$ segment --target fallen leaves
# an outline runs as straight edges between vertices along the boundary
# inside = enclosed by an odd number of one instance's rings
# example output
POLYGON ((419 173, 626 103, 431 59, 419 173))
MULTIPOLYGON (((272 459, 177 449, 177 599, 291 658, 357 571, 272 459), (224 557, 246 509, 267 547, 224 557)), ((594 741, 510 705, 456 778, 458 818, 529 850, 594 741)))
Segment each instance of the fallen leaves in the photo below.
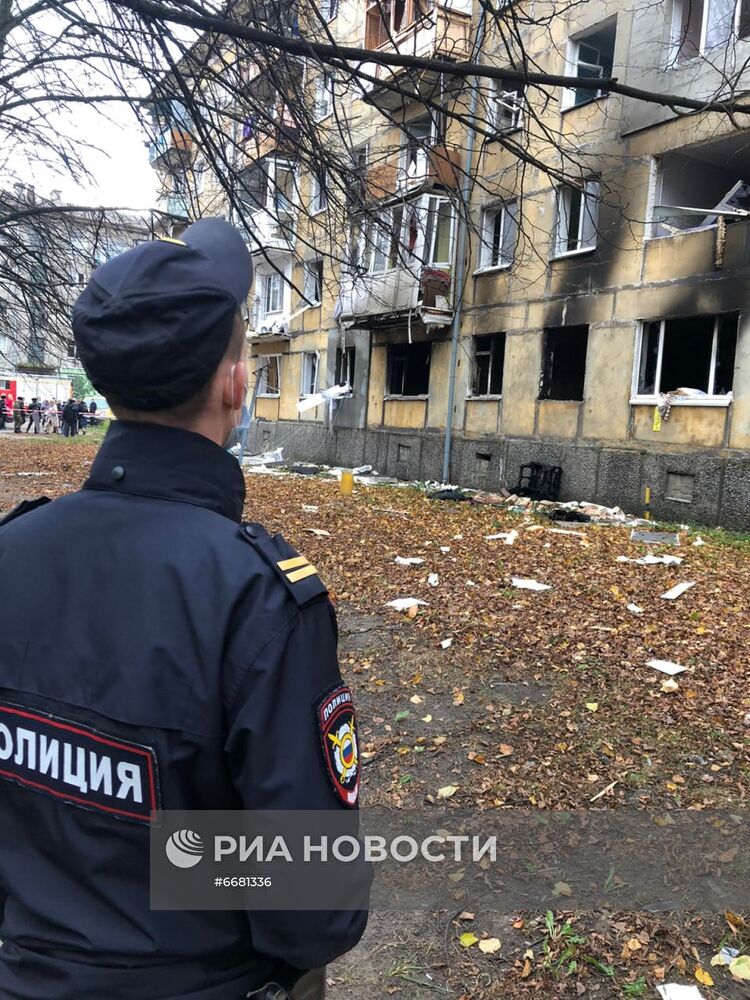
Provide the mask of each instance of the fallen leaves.
POLYGON ((455 795, 458 790, 458 786, 454 785, 449 785, 441 787, 438 791, 437 795, 439 799, 447 799, 451 798, 455 795))

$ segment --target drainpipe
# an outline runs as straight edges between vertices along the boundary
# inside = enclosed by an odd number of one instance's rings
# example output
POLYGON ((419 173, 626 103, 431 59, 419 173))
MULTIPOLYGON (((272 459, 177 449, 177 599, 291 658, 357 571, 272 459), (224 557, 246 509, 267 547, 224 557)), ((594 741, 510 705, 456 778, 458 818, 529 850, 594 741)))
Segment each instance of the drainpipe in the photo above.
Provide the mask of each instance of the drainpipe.
MULTIPOLYGON (((472 85, 465 167, 461 188, 461 202, 463 209, 458 224, 455 285, 456 299, 451 331, 451 349, 449 369, 448 396, 442 482, 449 482, 457 363, 460 338, 460 331, 468 224, 467 216, 472 185, 472 175, 475 134, 473 123, 476 117, 479 95, 479 84, 476 78, 472 85)), ((486 11, 486 5, 481 3, 473 60, 478 60, 484 42, 486 11)))

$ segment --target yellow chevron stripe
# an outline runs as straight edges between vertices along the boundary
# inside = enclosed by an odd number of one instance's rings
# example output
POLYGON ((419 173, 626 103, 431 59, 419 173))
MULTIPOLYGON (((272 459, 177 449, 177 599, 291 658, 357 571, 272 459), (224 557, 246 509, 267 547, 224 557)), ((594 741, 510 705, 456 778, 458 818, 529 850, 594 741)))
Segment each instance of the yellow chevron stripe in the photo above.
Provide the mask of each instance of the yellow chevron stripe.
POLYGON ((300 569, 294 571, 287 574, 287 578, 290 583, 295 583, 317 573, 317 571, 313 565, 308 565, 300 569))
POLYGON ((184 246, 188 245, 183 241, 175 238, 167 237, 160 237, 158 241, 166 242, 174 244, 184 246))
POLYGON ((309 561, 303 556, 296 557, 280 561, 277 564, 278 568, 285 571, 308 565, 309 561))

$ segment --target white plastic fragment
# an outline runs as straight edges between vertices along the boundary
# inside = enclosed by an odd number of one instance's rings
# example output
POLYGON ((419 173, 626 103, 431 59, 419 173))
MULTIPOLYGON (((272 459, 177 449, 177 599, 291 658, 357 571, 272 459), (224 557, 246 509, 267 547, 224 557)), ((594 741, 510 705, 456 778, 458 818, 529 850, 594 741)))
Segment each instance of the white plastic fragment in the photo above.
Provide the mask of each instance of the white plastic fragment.
POLYGON ((450 638, 445 638, 447 639, 442 640, 440 645, 442 649, 446 649, 450 647, 454 639, 450 638))
POLYGON ((441 553, 446 553, 450 552, 450 547, 448 546, 441 546, 439 550, 440 550, 441 553))
POLYGON ((647 661, 646 665, 670 676, 674 676, 687 670, 687 668, 674 662, 656 659, 647 661))
POLYGON ((436 573, 432 573, 428 575, 427 580, 428 585, 432 587, 437 587, 439 584, 439 575, 436 573))
POLYGON ((396 556, 394 562, 401 566, 409 566, 420 565, 425 561, 419 557, 404 557, 396 556))
POLYGON ((705 543, 701 536, 697 536, 695 540, 693 542, 693 546, 701 546, 705 545, 705 543))
POLYGON ((658 993, 662 1000, 704 1000, 703 996, 697 986, 676 984, 664 984, 656 987, 658 993))
POLYGON ((519 535, 517 529, 513 529, 508 532, 501 532, 494 534, 485 536, 485 540, 489 541, 494 540, 502 540, 507 545, 513 545, 519 535))
POLYGON ((533 579, 529 579, 517 577, 512 577, 511 580, 513 586, 521 589, 525 589, 535 591, 542 591, 552 589, 550 585, 541 583, 533 579))
POLYGON ((679 565, 683 562, 683 557, 668 555, 656 556, 649 554, 641 558, 633 559, 626 556, 618 556, 616 561, 624 563, 628 562, 640 565, 653 565, 657 564, 672 565, 679 565))
POLYGON ((311 533, 317 537, 331 537, 331 533, 327 530, 318 528, 311 527, 302 529, 304 532, 311 533))
POLYGON ((429 602, 415 598, 400 598, 387 602, 386 606, 390 607, 398 611, 403 612, 407 611, 411 608, 420 605, 427 605, 429 602))
POLYGON ((687 582, 683 582, 676 585, 666 592, 661 595, 661 598, 667 600, 674 600, 681 596, 684 593, 695 585, 695 581, 691 581, 687 582))
POLYGON ((585 537, 585 533, 581 531, 557 528, 550 528, 546 529, 549 533, 551 533, 566 535, 575 536, 583 538, 585 537))
POLYGON ((318 505, 303 504, 302 507, 303 512, 310 513, 318 513, 319 509, 318 505))
POLYGON ((634 603, 629 603, 626 609, 635 614, 639 614, 643 613, 643 608, 634 603))
POLYGON ((464 534, 457 534, 453 536, 453 540, 462 540, 464 536, 462 535, 464 534))

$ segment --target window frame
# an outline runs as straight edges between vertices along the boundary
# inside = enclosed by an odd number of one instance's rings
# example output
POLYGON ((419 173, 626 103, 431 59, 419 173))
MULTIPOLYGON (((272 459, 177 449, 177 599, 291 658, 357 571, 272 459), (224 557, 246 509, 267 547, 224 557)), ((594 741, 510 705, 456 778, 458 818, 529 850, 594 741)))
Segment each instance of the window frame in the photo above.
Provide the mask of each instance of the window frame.
POLYGON ((407 342, 387 344, 387 358, 386 381, 384 399, 429 400, 430 385, 432 370, 432 344, 428 341, 414 343, 421 343, 428 348, 429 361, 427 375, 427 390, 423 393, 407 394, 403 392, 406 382, 406 375, 408 359, 408 349, 412 344, 407 342), (406 349, 407 356, 404 360, 404 366, 401 384, 401 393, 392 391, 393 361, 393 352, 398 349, 406 349))
POLYGON ((264 320, 269 316, 279 314, 283 312, 284 297, 283 290, 283 276, 277 271, 258 274, 261 281, 261 300, 260 319, 264 320), (274 309, 269 308, 270 301, 273 294, 273 287, 275 283, 277 285, 278 307, 274 309))
POLYGON ((322 302, 323 286, 323 258, 312 258, 302 262, 303 274, 303 295, 302 308, 316 308, 320 306, 322 302), (317 298, 308 295, 308 281, 314 281, 319 294, 317 298))
POLYGON ((518 215, 520 204, 520 199, 514 198, 503 202, 489 205, 482 208, 480 220, 478 265, 473 273, 477 275, 510 269, 515 261, 515 251, 518 240, 518 215), (488 249, 491 255, 494 248, 494 235, 495 221, 499 213, 501 217, 501 230, 498 242, 498 248, 501 258, 497 263, 487 262, 486 258, 488 249), (505 241, 508 218, 512 221, 515 232, 513 240, 512 253, 510 259, 502 258, 503 248, 505 241), (487 234, 490 229, 490 219, 491 217, 492 240, 488 241, 487 234), (510 211, 512 205, 514 210, 510 211))
POLYGON ((525 125, 526 97, 526 86, 522 82, 518 82, 515 89, 500 89, 509 85, 510 81, 496 80, 492 82, 491 105, 491 126, 496 135, 505 136, 524 129, 525 125), (510 112, 513 119, 509 125, 500 125, 500 108, 510 112), (511 95, 514 100, 506 102, 503 100, 511 95))
POLYGON ((300 398, 308 398, 315 395, 319 392, 320 378, 320 351, 306 351, 301 353, 300 390, 300 398), (314 367, 314 376, 311 392, 306 391, 307 373, 308 360, 314 367))
MULTIPOLYGON (((616 18, 607 18, 579 32, 574 36, 568 38, 566 56, 566 75, 579 77, 579 66, 583 64, 592 67, 599 64, 585 63, 580 57, 580 44, 587 44, 587 39, 605 28, 609 22, 614 21, 615 27, 615 37, 613 45, 613 59, 617 35, 617 22, 616 18)), ((565 112, 577 108, 586 106, 596 101, 605 99, 609 96, 609 92, 600 90, 588 92, 592 95, 585 100, 578 102, 576 98, 577 88, 572 86, 563 88, 561 110, 565 112)), ((603 66, 602 71, 602 78, 604 78, 603 66)))
POLYGON ((317 77, 315 84, 315 95, 314 118, 315 122, 320 122, 326 119, 333 113, 335 94, 335 87, 336 79, 333 73, 325 71, 317 77), (327 98, 324 103, 323 97, 327 98))
POLYGON ((267 384, 267 372, 264 365, 258 383, 257 397, 262 398, 279 398, 281 394, 280 390, 281 386, 281 362, 282 354, 278 354, 258 355, 253 359, 257 362, 267 362, 271 360, 275 360, 276 366, 276 378, 278 387, 276 391, 268 391, 265 387, 267 384))
POLYGON ((507 332, 501 331, 496 333, 473 336, 472 375, 470 388, 466 399, 495 400, 502 400, 505 369, 505 352, 507 340, 507 332), (481 355, 489 355, 489 364, 487 372, 487 392, 477 392, 477 358, 481 355), (496 359, 497 349, 500 344, 503 355, 501 365, 500 377, 501 386, 499 394, 491 392, 493 363, 496 359), (478 351, 478 341, 485 338, 489 339, 490 343, 489 350, 478 351))
POLYGON ((555 260, 577 255, 590 253, 597 249, 598 241, 598 228, 599 182, 598 178, 589 178, 584 181, 583 189, 571 184, 561 184, 554 189, 555 223, 553 235, 553 244, 551 260, 555 260), (563 245, 569 243, 570 208, 565 209, 568 220, 568 226, 564 241, 561 235, 561 221, 563 217, 561 210, 561 202, 567 192, 580 194, 581 200, 578 215, 578 231, 577 246, 572 249, 564 249, 563 245), (591 223, 593 235, 593 243, 585 246, 580 246, 584 230, 584 225, 587 212, 591 223), (588 207, 591 199, 597 210, 593 213, 588 207))
MULTIPOLYGON (((697 52, 681 55, 682 46, 686 40, 682 38, 682 23, 686 0, 674 0, 671 12, 668 68, 675 68, 695 59, 704 57, 708 54, 729 45, 734 41, 750 38, 750 34, 741 35, 741 28, 743 21, 743 0, 735 0, 730 35, 726 42, 707 47, 707 40, 710 8, 714 0, 702 0, 701 28, 697 52)), ((749 25, 750 5, 745 11, 745 23, 749 25)), ((687 0, 688 3, 696 0, 687 0)))
MULTIPOLYGON (((660 401, 662 365, 666 323, 688 317, 666 317, 661 319, 641 320, 636 324, 634 360, 629 405, 658 405, 660 401), (655 375, 655 390, 653 394, 640 393, 640 384, 644 354, 644 342, 648 325, 659 322, 660 326, 659 342, 655 375)), ((734 399, 733 390, 721 395, 709 393, 704 397, 673 397, 670 405, 704 407, 728 407, 734 399)), ((709 375, 709 390, 715 387, 719 329, 722 318, 732 313, 713 313, 714 322, 709 375)), ((738 351, 741 328, 742 312, 737 312, 736 351, 738 351)))
POLYGON ((334 361, 334 379, 336 385, 349 385, 350 392, 346 393, 344 399, 353 396, 353 378, 356 367, 356 345, 348 345, 342 349, 339 345, 336 350, 334 361), (338 377, 340 368, 342 374, 347 376, 344 382, 338 377))
POLYGON ((311 216, 316 216, 325 211, 328 207, 327 177, 325 172, 319 173, 311 172, 311 187, 310 210, 311 216))

